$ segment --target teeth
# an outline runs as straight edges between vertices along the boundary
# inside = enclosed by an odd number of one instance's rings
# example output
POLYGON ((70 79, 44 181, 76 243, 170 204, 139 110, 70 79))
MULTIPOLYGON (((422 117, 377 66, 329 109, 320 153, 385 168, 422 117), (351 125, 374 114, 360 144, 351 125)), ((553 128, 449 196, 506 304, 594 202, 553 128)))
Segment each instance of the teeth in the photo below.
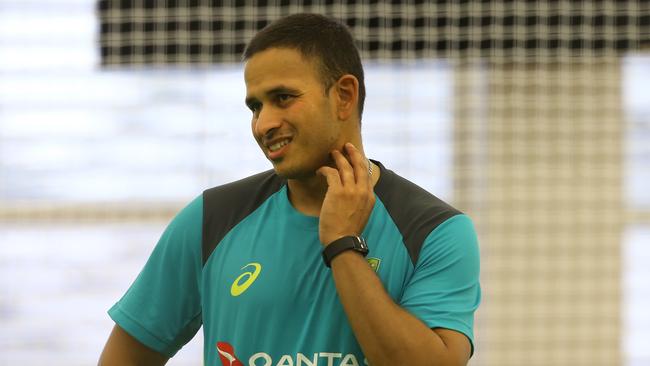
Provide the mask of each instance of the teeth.
POLYGON ((291 141, 288 139, 286 140, 284 140, 277 143, 269 146, 269 150, 273 152, 278 150, 289 143, 291 141))

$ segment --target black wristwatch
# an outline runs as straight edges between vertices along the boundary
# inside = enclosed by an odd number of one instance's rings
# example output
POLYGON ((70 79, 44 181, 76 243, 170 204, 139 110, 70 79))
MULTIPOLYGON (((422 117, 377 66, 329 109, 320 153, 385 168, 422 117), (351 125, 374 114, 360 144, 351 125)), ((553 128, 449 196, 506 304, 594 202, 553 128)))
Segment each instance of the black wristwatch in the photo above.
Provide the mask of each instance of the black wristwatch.
POLYGON ((334 241, 325 247, 322 253, 323 259, 327 267, 331 267, 331 262, 333 258, 345 251, 349 250, 353 250, 358 253, 365 257, 369 252, 368 246, 363 238, 358 236, 345 236, 334 241))

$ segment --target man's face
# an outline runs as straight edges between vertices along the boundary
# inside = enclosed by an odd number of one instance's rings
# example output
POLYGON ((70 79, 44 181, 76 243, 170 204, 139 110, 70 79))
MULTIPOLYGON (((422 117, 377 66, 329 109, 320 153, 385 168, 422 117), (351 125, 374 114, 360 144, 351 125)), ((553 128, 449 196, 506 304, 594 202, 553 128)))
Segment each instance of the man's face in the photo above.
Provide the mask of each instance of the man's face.
POLYGON ((253 55, 246 64, 244 73, 247 91, 246 104, 252 111, 252 132, 258 144, 266 156, 272 163, 277 174, 289 179, 298 179, 311 176, 321 166, 331 163, 329 153, 335 148, 340 148, 345 141, 341 141, 341 124, 336 117, 336 99, 331 89, 326 93, 315 62, 303 57, 299 51, 286 48, 271 48, 253 55))

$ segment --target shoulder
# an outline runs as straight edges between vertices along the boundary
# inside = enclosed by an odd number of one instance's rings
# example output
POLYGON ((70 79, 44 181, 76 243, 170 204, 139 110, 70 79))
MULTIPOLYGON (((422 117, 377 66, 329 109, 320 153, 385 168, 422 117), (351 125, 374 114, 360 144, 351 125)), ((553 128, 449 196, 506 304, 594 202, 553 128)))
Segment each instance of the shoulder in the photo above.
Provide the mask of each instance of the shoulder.
POLYGON ((381 168, 381 177, 375 188, 375 192, 378 198, 386 208, 388 213, 402 235, 406 247, 413 264, 417 262, 422 245, 431 232, 449 219, 463 213, 414 183, 385 168, 381 163, 376 162, 381 168))
POLYGON ((470 274, 478 271, 479 255, 478 240, 473 223, 469 217, 463 214, 460 214, 448 219, 433 231, 426 240, 426 244, 422 250, 421 259, 438 261, 443 260, 460 263, 463 268, 463 272, 470 274))
POLYGON ((235 181, 208 189, 203 192, 204 202, 211 203, 211 200, 216 198, 223 202, 223 200, 232 200, 236 198, 241 198, 241 196, 251 197, 252 191, 253 190, 263 195, 270 190, 274 192, 278 190, 285 183, 284 179, 276 175, 273 170, 269 170, 235 181))
POLYGON ((202 196, 198 196, 178 212, 167 226, 159 240, 157 248, 166 248, 176 246, 187 249, 194 247, 193 243, 199 243, 201 240, 201 224, 203 212, 203 203, 202 196))
POLYGON ((203 259, 204 263, 222 238, 235 226, 259 207, 263 203, 286 184, 286 180, 280 177, 272 170, 264 172, 230 183, 208 189, 203 192, 203 259))
POLYGON ((272 169, 240 180, 208 189, 203 192, 203 206, 204 218, 209 218, 215 215, 221 216, 224 212, 242 211, 246 211, 253 207, 255 207, 281 188, 285 184, 285 180, 276 175, 272 169))
POLYGON ((190 226, 201 220, 202 213, 203 209, 203 200, 201 195, 197 196, 188 204, 176 214, 171 223, 171 227, 180 226, 190 226))

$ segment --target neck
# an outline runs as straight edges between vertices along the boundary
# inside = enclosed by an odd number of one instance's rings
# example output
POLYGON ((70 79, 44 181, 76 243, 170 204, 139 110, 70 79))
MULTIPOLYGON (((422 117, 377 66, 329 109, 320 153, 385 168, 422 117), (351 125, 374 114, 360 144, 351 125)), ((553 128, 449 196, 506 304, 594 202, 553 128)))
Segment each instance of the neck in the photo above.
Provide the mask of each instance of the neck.
MULTIPOLYGON (((326 179, 318 174, 302 179, 292 179, 288 180, 289 199, 294 208, 305 215, 317 217, 319 216, 323 201, 327 192, 328 187, 326 179)), ((373 165, 371 179, 371 185, 374 187, 378 180, 380 175, 380 168, 368 160, 369 163, 373 165)))
POLYGON ((288 180, 289 199, 295 209, 304 214, 310 216, 319 216, 321 207, 328 187, 327 184, 326 179, 320 175, 314 174, 313 176, 302 179, 292 179, 288 180))

